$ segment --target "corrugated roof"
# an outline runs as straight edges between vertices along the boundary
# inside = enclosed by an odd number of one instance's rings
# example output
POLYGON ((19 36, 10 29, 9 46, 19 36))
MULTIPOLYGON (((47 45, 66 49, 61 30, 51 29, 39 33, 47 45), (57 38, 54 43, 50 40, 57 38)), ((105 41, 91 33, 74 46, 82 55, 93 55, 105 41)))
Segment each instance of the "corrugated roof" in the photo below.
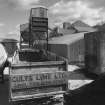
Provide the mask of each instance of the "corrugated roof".
POLYGON ((72 28, 70 29, 68 29, 58 28, 58 33, 62 33, 64 35, 73 34, 77 31, 76 30, 72 28))
POLYGON ((96 31, 96 29, 92 27, 80 20, 79 20, 75 22, 71 25, 79 32, 92 32, 96 31))
POLYGON ((84 33, 86 32, 81 32, 83 33, 79 33, 68 35, 64 36, 66 35, 60 37, 54 38, 53 37, 50 41, 49 39, 49 44, 70 44, 75 42, 79 40, 84 38, 84 33))
POLYGON ((74 26, 85 27, 91 27, 89 25, 80 20, 75 21, 72 25, 74 26))
POLYGON ((92 32, 96 31, 96 29, 91 27, 84 27, 78 26, 74 26, 77 31, 80 32, 92 32))

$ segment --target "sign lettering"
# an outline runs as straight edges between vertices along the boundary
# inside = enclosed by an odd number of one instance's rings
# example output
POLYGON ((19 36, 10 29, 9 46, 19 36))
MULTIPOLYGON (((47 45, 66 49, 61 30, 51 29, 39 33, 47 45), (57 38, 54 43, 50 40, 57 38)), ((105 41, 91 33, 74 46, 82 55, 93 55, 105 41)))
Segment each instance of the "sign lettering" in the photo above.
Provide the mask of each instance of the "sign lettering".
POLYGON ((65 73, 63 72, 57 72, 53 73, 43 73, 37 74, 23 75, 19 75, 11 76, 11 84, 13 89, 17 89, 28 88, 38 87, 45 86, 52 86, 66 84, 66 77, 67 77, 65 73))

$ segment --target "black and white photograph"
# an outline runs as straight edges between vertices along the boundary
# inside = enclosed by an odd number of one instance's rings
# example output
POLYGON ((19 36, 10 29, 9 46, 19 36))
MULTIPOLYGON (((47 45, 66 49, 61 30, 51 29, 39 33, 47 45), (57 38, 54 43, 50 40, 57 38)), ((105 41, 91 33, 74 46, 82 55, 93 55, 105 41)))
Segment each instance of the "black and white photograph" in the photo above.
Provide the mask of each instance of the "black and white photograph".
POLYGON ((0 105, 105 105, 105 42, 105 0, 0 0, 0 105))

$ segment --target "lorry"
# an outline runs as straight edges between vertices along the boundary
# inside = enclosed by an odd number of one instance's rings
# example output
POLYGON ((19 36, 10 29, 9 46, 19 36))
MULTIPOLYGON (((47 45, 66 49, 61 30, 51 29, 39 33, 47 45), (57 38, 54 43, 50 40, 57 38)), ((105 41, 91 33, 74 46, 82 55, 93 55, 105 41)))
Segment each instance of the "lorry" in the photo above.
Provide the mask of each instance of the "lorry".
POLYGON ((46 8, 40 7, 36 7, 38 8, 32 8, 31 11, 31 18, 29 21, 29 25, 28 29, 29 31, 29 35, 26 42, 24 40, 25 36, 21 34, 20 43, 20 47, 15 53, 12 59, 9 72, 9 101, 11 105, 32 105, 36 103, 38 105, 38 101, 40 104, 41 100, 47 99, 47 102, 49 102, 48 99, 53 99, 51 98, 57 96, 55 95, 64 94, 68 89, 68 83, 67 76, 68 72, 67 71, 68 67, 67 66, 68 64, 67 59, 64 58, 57 55, 53 53, 48 51, 48 36, 47 32, 48 26, 48 19, 42 16, 44 15, 45 16, 44 12, 46 12, 46 8), (36 32, 38 36, 40 32, 44 37, 45 33, 47 37, 45 37, 43 41, 40 37, 40 39, 37 39, 36 34, 36 32), (33 16, 35 11, 36 14, 34 14, 39 16, 33 16), (37 20, 33 22, 32 19, 37 20), (39 17, 40 13, 42 15, 39 17), (35 27, 33 25, 34 23, 35 27), (43 46, 44 43, 44 48, 43 46), (43 34, 44 32, 44 36, 43 34), (41 45, 40 43, 41 41, 41 45))

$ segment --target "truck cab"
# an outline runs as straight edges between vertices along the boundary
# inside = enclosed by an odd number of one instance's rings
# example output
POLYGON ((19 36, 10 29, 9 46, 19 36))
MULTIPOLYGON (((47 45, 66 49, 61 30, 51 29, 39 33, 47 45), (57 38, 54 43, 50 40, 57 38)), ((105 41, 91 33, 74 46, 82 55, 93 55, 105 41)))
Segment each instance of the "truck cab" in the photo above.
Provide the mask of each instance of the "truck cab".
POLYGON ((24 36, 21 36, 20 45, 21 46, 20 49, 17 50, 12 59, 12 62, 10 67, 9 84, 10 82, 9 88, 10 92, 10 98, 9 96, 10 103, 16 103, 23 102, 28 100, 32 100, 41 99, 44 97, 49 97, 54 96, 60 94, 62 94, 66 92, 68 88, 68 83, 66 75, 67 75, 67 66, 68 64, 67 59, 66 59, 55 54, 47 50, 48 46, 48 32, 47 34, 48 28, 48 20, 46 17, 46 13, 45 14, 41 12, 46 12, 46 10, 45 8, 39 7, 34 9, 34 13, 32 8, 31 12, 31 16, 29 20, 28 30, 29 30, 28 34, 29 36, 27 38, 29 39, 26 46, 21 45, 24 44, 24 37, 26 38, 22 33, 20 34, 24 36), (47 35, 47 37, 43 37, 39 35, 43 35, 43 36, 47 35), (35 13, 35 17, 34 15, 35 13), (44 48, 43 46, 44 44, 44 48))

